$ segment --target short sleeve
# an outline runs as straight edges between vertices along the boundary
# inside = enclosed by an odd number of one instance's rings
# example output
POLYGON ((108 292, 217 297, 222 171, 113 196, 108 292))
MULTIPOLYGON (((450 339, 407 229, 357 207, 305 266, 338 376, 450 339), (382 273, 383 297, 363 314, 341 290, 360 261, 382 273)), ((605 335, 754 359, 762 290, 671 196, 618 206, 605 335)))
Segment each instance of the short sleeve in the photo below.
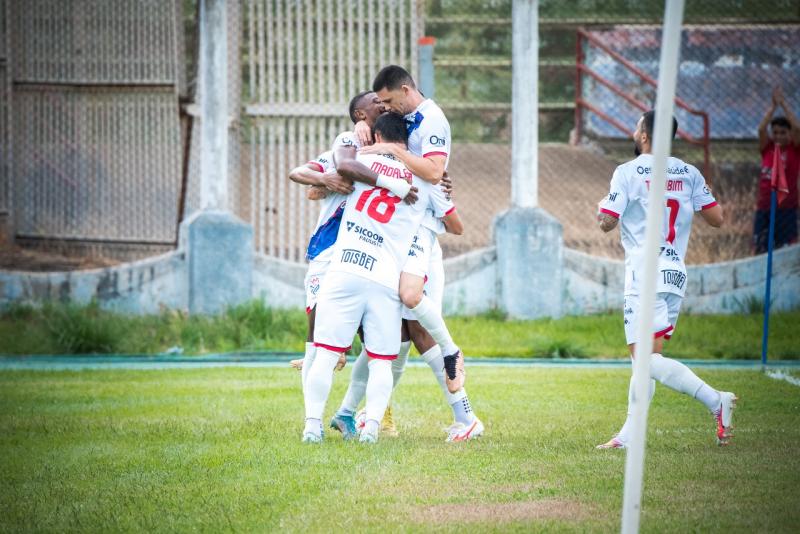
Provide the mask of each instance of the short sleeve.
POLYGON ((430 202, 430 206, 435 218, 441 218, 449 214, 455 210, 455 204, 447 196, 439 186, 431 186, 430 202))
POLYGON ((332 146, 331 151, 335 151, 340 148, 351 147, 358 148, 358 144, 355 137, 354 132, 348 131, 341 133, 336 137, 332 146))
POLYGON ((625 186, 624 176, 619 167, 615 171, 611 180, 609 193, 601 202, 599 206, 600 212, 614 217, 620 219, 627 208, 628 200, 628 193, 625 186))
POLYGON ((421 141, 421 153, 422 157, 429 157, 437 155, 448 157, 450 153, 451 147, 450 128, 446 118, 442 115, 434 114, 424 119, 421 124, 419 130, 421 141))
POLYGON ((331 151, 328 151, 321 154, 316 158, 313 159, 308 162, 308 165, 312 167, 316 170, 323 173, 328 171, 334 169, 333 160, 331 151))
POLYGON ((693 173, 693 180, 692 201, 694 211, 699 211, 711 208, 717 205, 717 202, 710 189, 706 184, 705 180, 701 173, 696 168, 692 167, 693 173))

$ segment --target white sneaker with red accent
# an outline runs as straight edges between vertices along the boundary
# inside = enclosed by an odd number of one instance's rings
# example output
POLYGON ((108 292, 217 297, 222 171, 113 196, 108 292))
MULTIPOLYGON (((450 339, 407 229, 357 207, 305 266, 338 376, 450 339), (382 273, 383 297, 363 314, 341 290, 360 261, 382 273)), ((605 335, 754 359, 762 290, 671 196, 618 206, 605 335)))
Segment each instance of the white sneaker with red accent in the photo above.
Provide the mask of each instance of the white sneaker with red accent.
POLYGON ((720 406, 713 413, 716 426, 716 439, 718 445, 728 445, 733 436, 732 416, 738 399, 732 392, 720 392, 720 406))
POLYGON ((469 426, 457 421, 447 429, 448 435, 446 442, 460 442, 469 440, 481 436, 484 432, 484 426, 480 420, 476 416, 474 420, 469 426))

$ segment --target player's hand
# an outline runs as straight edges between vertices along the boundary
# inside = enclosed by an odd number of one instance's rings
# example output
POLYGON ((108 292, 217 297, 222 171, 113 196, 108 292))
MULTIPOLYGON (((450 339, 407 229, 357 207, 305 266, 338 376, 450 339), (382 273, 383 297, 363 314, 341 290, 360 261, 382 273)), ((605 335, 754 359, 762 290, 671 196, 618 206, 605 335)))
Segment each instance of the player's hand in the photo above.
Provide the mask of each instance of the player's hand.
POLYGON ((335 172, 329 172, 322 175, 322 180, 326 188, 332 192, 347 195, 353 192, 354 188, 351 182, 345 179, 335 172))
POLYGON ((345 353, 340 353, 339 359, 335 367, 335 371, 341 371, 345 366, 347 362, 345 353))
POLYGON ((403 200, 410 205, 413 205, 418 199, 418 189, 416 186, 412 186, 409 190, 408 194, 404 198, 403 200))
POLYGON ((777 106, 783 103, 784 97, 781 86, 777 86, 773 89, 772 96, 772 101, 774 106, 777 106))
POLYGON ((448 200, 450 200, 453 192, 452 182, 447 171, 444 171, 443 175, 439 185, 446 196, 448 200))
POLYGON ((396 144, 388 143, 376 143, 369 146, 362 147, 359 151, 360 154, 388 154, 395 155, 396 144))
POLYGON ((373 144, 373 140, 372 135, 372 131, 365 121, 362 120, 356 123, 353 130, 355 135, 359 142, 360 146, 365 147, 373 144))

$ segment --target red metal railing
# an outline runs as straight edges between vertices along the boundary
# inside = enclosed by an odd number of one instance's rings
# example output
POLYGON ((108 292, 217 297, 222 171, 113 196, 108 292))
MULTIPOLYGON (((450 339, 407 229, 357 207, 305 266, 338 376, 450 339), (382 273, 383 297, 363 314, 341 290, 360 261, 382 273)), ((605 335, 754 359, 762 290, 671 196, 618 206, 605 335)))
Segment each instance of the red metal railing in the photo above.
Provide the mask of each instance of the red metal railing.
MULTIPOLYGON (((575 128, 577 141, 581 140, 583 111, 585 109, 595 114, 622 132, 628 134, 632 133, 630 125, 624 125, 618 120, 604 112, 599 108, 584 99, 582 89, 584 76, 588 76, 636 108, 642 111, 647 111, 650 107, 627 93, 617 85, 591 69, 585 64, 584 43, 588 43, 603 51, 645 83, 657 88, 657 83, 654 79, 600 40, 585 30, 579 28, 577 32, 576 49, 575 106, 575 128)), ((706 178, 710 179, 710 126, 708 114, 704 111, 693 108, 677 96, 674 103, 689 113, 700 117, 703 122, 703 138, 695 138, 682 129, 678 129, 677 135, 689 143, 703 147, 704 155, 704 171, 706 178)))

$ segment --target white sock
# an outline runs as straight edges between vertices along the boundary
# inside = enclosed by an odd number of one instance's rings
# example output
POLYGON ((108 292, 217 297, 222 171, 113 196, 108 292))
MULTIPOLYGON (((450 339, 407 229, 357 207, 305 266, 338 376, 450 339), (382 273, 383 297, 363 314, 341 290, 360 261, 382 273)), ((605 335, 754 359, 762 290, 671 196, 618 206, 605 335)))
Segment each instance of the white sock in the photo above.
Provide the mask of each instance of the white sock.
POLYGON ((312 342, 305 342, 305 352, 303 360, 303 366, 301 370, 301 382, 304 390, 308 373, 313 363, 316 353, 316 348, 312 342))
POLYGON ((368 366, 369 360, 363 347, 362 350, 352 367, 350 384, 340 407, 337 413, 345 415, 354 415, 358 406, 365 396, 369 374, 369 368, 368 366))
POLYGON ((414 314, 418 321, 428 332, 440 347, 444 355, 450 355, 457 352, 458 348, 454 343, 452 338, 443 319, 441 312, 429 297, 423 295, 419 304, 411 310, 414 314))
POLYGON ((315 358, 307 377, 304 392, 306 418, 317 419, 321 420, 327 399, 329 395, 333 379, 333 371, 339 359, 340 354, 321 347, 317 347, 315 358))
POLYGON ((368 365, 369 371, 369 375, 366 392, 366 420, 380 422, 383 417, 391 395, 392 389, 392 378, 391 361, 379 359, 370 359, 368 365))
POLYGON ((720 405, 721 397, 719 392, 707 384, 704 383, 700 388, 695 395, 695 398, 705 405, 710 411, 715 412, 720 405))
POLYGON ((397 358, 392 361, 393 389, 396 388, 403 373, 407 362, 411 346, 411 341, 403 341, 400 346, 400 350, 397 358))
POLYGON ((672 389, 698 399, 709 407, 710 410, 714 410, 719 402, 718 391, 709 392, 710 387, 685 365, 675 360, 664 357, 659 353, 652 354, 650 371, 651 377, 672 389), (697 396, 703 388, 702 398, 697 396), (706 404, 706 400, 711 401, 710 404, 706 404))
POLYGON ((441 349, 436 345, 424 353, 421 357, 430 367, 436 377, 437 380, 448 404, 453 412, 454 419, 467 425, 471 424, 475 417, 472 411, 467 394, 464 387, 455 393, 450 393, 445 383, 444 368, 444 363, 441 349))
MULTIPOLYGON (((629 383, 628 407, 626 420, 623 426, 617 435, 618 439, 624 442, 629 441, 629 434, 632 421, 632 406, 634 397, 633 378, 632 376, 629 383)), ((655 392, 656 384, 652 377, 649 381, 649 398, 648 402, 651 402, 655 392)))
POLYGON ((304 435, 310 433, 317 436, 321 436, 322 430, 321 419, 307 418, 305 423, 305 427, 303 433, 304 435))

